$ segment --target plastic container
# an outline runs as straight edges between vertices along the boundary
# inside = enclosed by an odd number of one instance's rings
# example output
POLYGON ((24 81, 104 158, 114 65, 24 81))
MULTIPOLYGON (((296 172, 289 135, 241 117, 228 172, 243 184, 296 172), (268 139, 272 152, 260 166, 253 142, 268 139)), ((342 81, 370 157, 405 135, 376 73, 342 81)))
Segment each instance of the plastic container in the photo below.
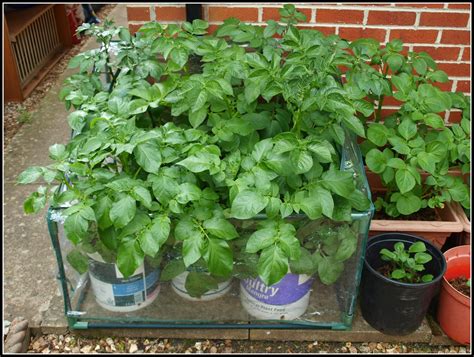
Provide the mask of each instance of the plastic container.
POLYGON ((229 279, 219 284, 217 289, 210 290, 205 293, 199 298, 190 296, 185 287, 186 277, 190 273, 186 271, 173 278, 171 282, 171 286, 174 292, 180 296, 188 300, 193 301, 210 301, 221 297, 225 295, 231 288, 232 279, 229 279))
POLYGON ((118 269, 116 264, 110 263, 106 263, 98 253, 89 254, 89 275, 92 288, 97 303, 103 308, 110 311, 121 312, 131 312, 145 307, 151 304, 158 295, 160 289, 159 280, 159 270, 151 268, 146 264, 143 264, 129 277, 125 279, 118 269))
POLYGON ((441 251, 428 241, 416 236, 400 233, 385 233, 373 237, 368 241, 360 289, 360 304, 363 317, 372 327, 386 334, 393 335, 406 335, 415 331, 421 324, 428 310, 431 300, 438 292, 443 275, 446 269, 446 261, 441 251), (406 250, 413 242, 424 241, 428 253, 432 255, 433 259, 425 265, 424 274, 432 274, 435 278, 430 282, 413 284, 400 282, 387 278, 376 270, 385 263, 380 257, 379 251, 384 248, 392 250, 396 242, 403 242, 406 250))
POLYGON ((303 315, 308 307, 311 289, 314 279, 310 276, 302 274, 301 275, 289 273, 285 276, 276 284, 269 286, 265 285, 260 278, 250 279, 242 279, 240 286, 240 296, 242 304, 249 314, 259 319, 270 320, 293 320, 303 315))
POLYGON ((437 315, 438 322, 445 333, 452 339, 461 344, 470 344, 470 319, 471 315, 470 310, 470 298, 457 290, 448 281, 461 276, 471 278, 470 265, 471 258, 470 249, 470 245, 464 245, 449 249, 444 254, 447 264, 447 269, 442 281, 442 285, 439 299, 437 315))

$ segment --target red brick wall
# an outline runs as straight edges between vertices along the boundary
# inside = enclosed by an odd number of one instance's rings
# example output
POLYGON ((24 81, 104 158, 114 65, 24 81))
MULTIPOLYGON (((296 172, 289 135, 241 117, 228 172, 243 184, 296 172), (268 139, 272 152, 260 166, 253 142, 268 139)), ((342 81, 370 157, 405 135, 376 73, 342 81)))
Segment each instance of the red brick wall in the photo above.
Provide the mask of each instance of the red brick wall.
MULTIPOLYGON (((384 43, 398 37, 406 44, 408 50, 427 52, 438 62, 439 68, 447 72, 450 81, 440 86, 443 90, 462 91, 470 95, 471 87, 471 59, 470 55, 471 41, 471 5, 467 3, 429 3, 423 4, 411 3, 298 3, 297 8, 307 16, 307 22, 297 26, 301 28, 314 28, 328 34, 334 33, 350 41, 362 37, 372 37, 384 43)), ((279 19, 278 10, 284 3, 265 3, 253 5, 249 3, 235 4, 216 3, 203 6, 203 18, 209 22, 211 31, 215 29, 225 18, 233 16, 243 21, 262 25, 269 19, 279 19)), ((127 10, 129 27, 133 33, 146 21, 155 20, 165 23, 170 23, 184 21, 186 16, 185 5, 177 3, 157 3, 155 4, 127 4, 127 10)), ((396 108, 395 104, 386 106, 387 112, 396 108)), ((460 116, 456 113, 451 113, 452 122, 460 116)), ((446 120, 450 119, 450 114, 446 113, 446 120)))

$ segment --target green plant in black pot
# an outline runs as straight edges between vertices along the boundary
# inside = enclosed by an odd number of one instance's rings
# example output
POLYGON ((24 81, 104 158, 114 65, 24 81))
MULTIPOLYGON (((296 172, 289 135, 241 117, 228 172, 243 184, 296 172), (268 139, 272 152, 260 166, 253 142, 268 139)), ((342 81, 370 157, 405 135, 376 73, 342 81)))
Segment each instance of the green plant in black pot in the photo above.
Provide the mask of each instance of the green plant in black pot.
POLYGON ((400 233, 385 233, 373 237, 368 241, 360 290, 360 304, 363 317, 374 328, 384 333, 394 335, 405 335, 414 332, 421 324, 428 310, 431 300, 438 292, 442 278, 446 269, 446 263, 443 253, 431 243, 419 237, 413 235, 400 233), (404 249, 409 246, 408 250, 404 249))
POLYGON ((432 256, 426 252, 426 247, 424 243, 420 241, 412 244, 407 251, 405 250, 405 246, 403 242, 397 242, 394 246, 393 252, 385 248, 380 251, 381 259, 388 262, 388 265, 383 268, 389 268, 383 273, 390 278, 403 282, 411 283, 428 282, 433 280, 433 274, 425 274, 421 273, 425 270, 424 264, 432 260, 432 256))

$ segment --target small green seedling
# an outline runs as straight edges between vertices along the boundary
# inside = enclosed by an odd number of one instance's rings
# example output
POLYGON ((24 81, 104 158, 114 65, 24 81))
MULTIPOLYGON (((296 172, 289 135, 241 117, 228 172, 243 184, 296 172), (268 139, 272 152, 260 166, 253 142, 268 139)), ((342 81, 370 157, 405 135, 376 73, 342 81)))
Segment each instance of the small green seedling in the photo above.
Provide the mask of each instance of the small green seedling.
POLYGON ((426 252, 426 245, 422 242, 417 242, 412 244, 406 252, 403 242, 397 242, 394 246, 394 252, 384 248, 380 250, 381 259, 390 263, 391 267, 390 278, 410 283, 428 282, 433 280, 433 275, 429 274, 421 275, 421 272, 425 270, 424 264, 432 260, 432 256, 426 252))
POLYGON ((30 123, 32 119, 32 115, 26 108, 22 107, 20 107, 18 111, 18 116, 17 121, 22 124, 26 123, 30 123))

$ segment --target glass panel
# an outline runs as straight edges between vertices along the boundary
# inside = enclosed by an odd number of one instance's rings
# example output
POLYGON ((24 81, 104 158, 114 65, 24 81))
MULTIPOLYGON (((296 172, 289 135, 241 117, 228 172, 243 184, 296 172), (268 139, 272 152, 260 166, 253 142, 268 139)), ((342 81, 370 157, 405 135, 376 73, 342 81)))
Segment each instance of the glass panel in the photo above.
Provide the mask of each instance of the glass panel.
MULTIPOLYGON (((333 284, 323 284, 320 271, 312 276, 289 276, 284 278, 284 284, 267 287, 260 281, 248 278, 247 270, 237 262, 234 268, 236 275, 230 282, 223 280, 213 292, 215 299, 207 301, 191 301, 182 297, 183 281, 157 282, 157 271, 153 266, 157 262, 148 262, 133 277, 133 281, 122 281, 119 273, 113 277, 114 281, 105 284, 97 280, 100 274, 97 269, 113 271, 104 261, 98 263, 90 260, 88 273, 80 274, 69 264, 67 256, 74 247, 64 234, 61 212, 65 207, 50 209, 48 217, 52 242, 57 254, 59 271, 64 289, 65 308, 72 328, 79 327, 136 327, 146 325, 150 327, 172 326, 177 327, 205 327, 245 328, 266 326, 283 328, 347 328, 351 326, 360 279, 368 231, 373 211, 373 205, 368 211, 352 213, 350 222, 336 222, 326 219, 311 220, 304 215, 294 215, 286 218, 286 222, 295 226, 298 238, 311 253, 319 252, 323 255, 332 249, 339 249, 342 240, 353 240, 353 247, 348 249, 350 254, 341 262, 341 269, 333 284), (103 293, 117 299, 134 299, 134 304, 125 306, 125 310, 141 307, 134 311, 110 311, 97 301, 92 286, 94 282, 103 293), (294 296, 279 295, 285 286, 293 290, 294 296)), ((353 136, 346 133, 346 143, 342 149, 341 169, 353 171, 359 188, 371 197, 358 147, 353 136)), ((265 219, 265 215, 260 215, 250 220, 233 220, 240 237, 235 242, 244 241, 265 219)), ((164 256, 160 264, 162 268, 170 257, 164 256)))

